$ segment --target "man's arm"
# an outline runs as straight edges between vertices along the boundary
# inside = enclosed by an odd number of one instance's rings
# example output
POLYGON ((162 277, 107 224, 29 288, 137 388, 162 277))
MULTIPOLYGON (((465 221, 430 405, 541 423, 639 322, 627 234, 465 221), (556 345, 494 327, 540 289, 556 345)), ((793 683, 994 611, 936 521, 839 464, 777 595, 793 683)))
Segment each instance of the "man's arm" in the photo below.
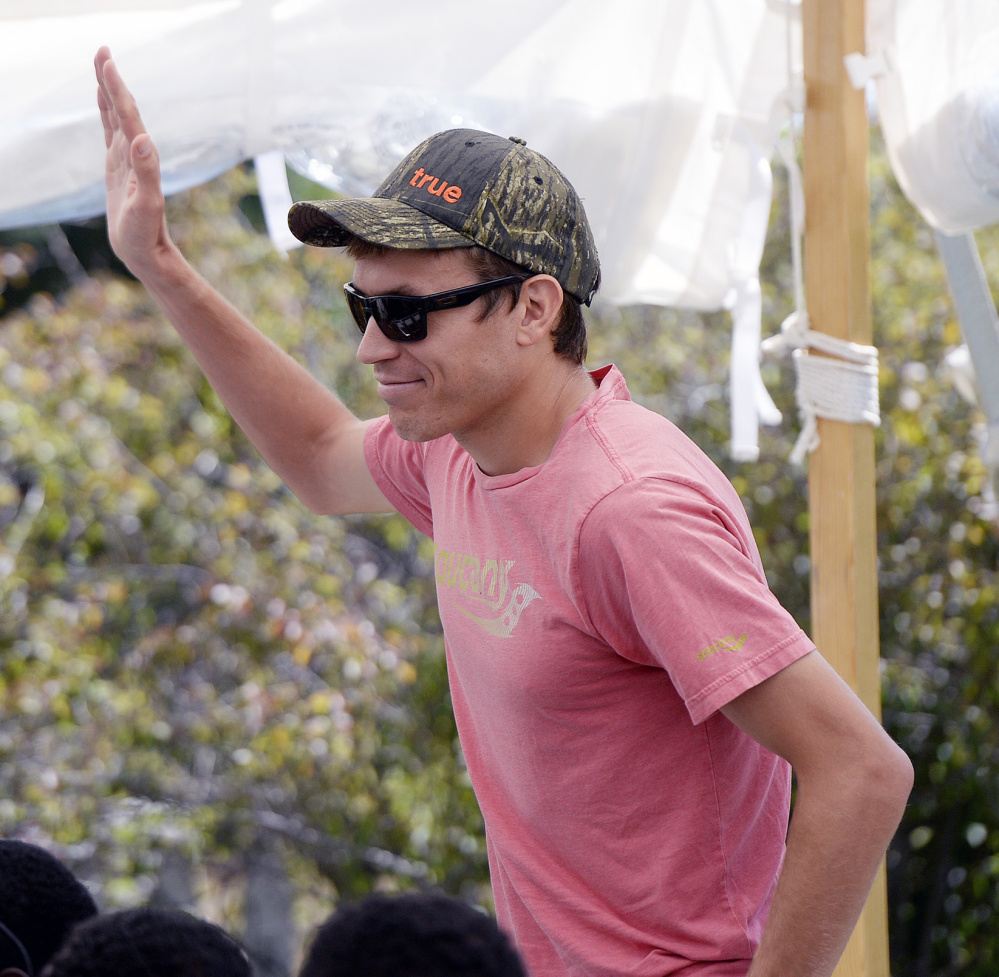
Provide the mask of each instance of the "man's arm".
POLYGON ((114 251, 151 293, 184 340, 228 410, 274 470, 311 511, 329 513, 392 511, 392 507, 374 482, 363 456, 364 422, 357 419, 338 398, 260 332, 189 266, 171 239, 167 227, 157 151, 143 125, 137 107, 105 46, 95 57, 98 97, 107 148, 106 175, 109 237, 114 251))
POLYGON ((797 778, 797 794, 788 837, 786 855, 764 933, 748 977, 829 977, 842 953, 862 909, 880 862, 900 821, 913 781, 912 765, 903 751, 890 739, 866 707, 816 651, 811 653, 724 706, 722 712, 745 732, 790 763, 797 778))

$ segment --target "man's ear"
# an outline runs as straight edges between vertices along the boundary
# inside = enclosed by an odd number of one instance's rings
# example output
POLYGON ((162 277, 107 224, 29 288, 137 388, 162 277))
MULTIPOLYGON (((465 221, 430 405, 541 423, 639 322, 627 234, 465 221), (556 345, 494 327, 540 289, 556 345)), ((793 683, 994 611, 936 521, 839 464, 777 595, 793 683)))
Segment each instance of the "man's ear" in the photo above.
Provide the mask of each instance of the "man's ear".
POLYGON ((25 971, 15 967, 9 967, 0 971, 0 977, 29 977, 25 971))
POLYGON ((517 330, 517 342, 524 346, 531 346, 550 336, 558 320, 563 300, 563 290, 558 281, 550 275, 534 275, 522 284, 517 309, 523 309, 523 314, 517 330))

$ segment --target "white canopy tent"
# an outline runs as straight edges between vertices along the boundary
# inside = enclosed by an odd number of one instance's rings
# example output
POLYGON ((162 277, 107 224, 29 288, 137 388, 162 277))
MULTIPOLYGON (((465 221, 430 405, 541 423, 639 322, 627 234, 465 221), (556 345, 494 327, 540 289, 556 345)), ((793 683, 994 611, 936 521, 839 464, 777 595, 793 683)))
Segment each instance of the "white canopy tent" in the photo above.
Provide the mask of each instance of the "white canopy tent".
POLYGON ((992 0, 963 0, 953 3, 928 3, 911 0, 879 0, 872 8, 868 29, 869 66, 876 83, 882 127, 893 168, 903 190, 934 229, 975 373, 978 400, 986 416, 988 435, 983 454, 999 494, 999 321, 972 233, 999 220, 999 4, 992 0))
MULTIPOLYGON (((0 68, 0 173, 0 228, 78 218, 103 211, 103 149, 91 60, 99 44, 109 43, 160 150, 167 193, 208 179, 241 161, 279 150, 292 167, 335 190, 367 194, 417 141, 442 128, 461 124, 525 138, 564 170, 585 200, 602 260, 604 301, 734 309, 737 329, 734 454, 756 457, 756 404, 770 422, 780 420, 756 370, 761 315, 757 272, 769 216, 771 183, 768 161, 776 130, 790 115, 789 82, 800 75, 800 31, 794 6, 755 0, 622 0, 609 15, 605 0, 513 0, 425 5, 379 0, 362 4, 340 0, 90 0, 83 2, 1 0, 0 14, 6 58, 0 68)), ((262 173, 274 173, 272 157, 262 161, 262 173)), ((265 179, 266 196, 282 197, 265 179)))
MULTIPOLYGON (((390 0, 130 0, 0 0, 5 59, 0 68, 0 173, 0 228, 78 219, 103 212, 103 153, 90 59, 99 44, 110 43, 160 149, 168 194, 206 180, 245 159, 256 159, 269 225, 278 248, 294 246, 280 216, 288 200, 280 160, 333 190, 367 194, 412 145, 435 130, 461 124, 521 136, 558 163, 584 196, 602 258, 602 300, 733 311, 732 455, 747 461, 757 456, 757 419, 776 424, 781 419, 759 377, 760 299, 758 272, 770 206, 770 157, 779 133, 803 102, 800 3, 787 0, 622 0, 609 15, 605 0, 488 0, 473 6, 449 0, 428 7, 390 0)), ((932 225, 948 235, 999 220, 999 27, 999 5, 989 0, 868 0, 868 59, 857 52, 850 67, 860 81, 875 77, 887 145, 901 184, 932 225)), ((964 317, 993 434, 991 463, 999 466, 999 380, 982 382, 999 356, 993 321, 964 317)), ((962 281, 982 282, 980 273, 961 264, 962 281)))
POLYGON ((103 211, 103 153, 91 59, 98 44, 109 43, 159 145, 168 189, 181 188, 274 148, 283 151, 291 164, 335 190, 368 193, 411 145, 440 128, 461 124, 521 136, 557 161, 584 196, 603 256, 605 288, 612 300, 719 308, 746 262, 732 251, 742 232, 747 203, 770 194, 756 161, 769 158, 774 108, 788 83, 788 24, 761 0, 623 0, 609 17, 604 0, 507 0, 470 5, 457 2, 417 5, 391 0, 357 3, 310 0, 139 0, 129 4, 100 0, 73 5, 52 0, 0 2, 5 52, 2 75, 5 95, 0 113, 0 222, 6 226, 95 214, 103 211))

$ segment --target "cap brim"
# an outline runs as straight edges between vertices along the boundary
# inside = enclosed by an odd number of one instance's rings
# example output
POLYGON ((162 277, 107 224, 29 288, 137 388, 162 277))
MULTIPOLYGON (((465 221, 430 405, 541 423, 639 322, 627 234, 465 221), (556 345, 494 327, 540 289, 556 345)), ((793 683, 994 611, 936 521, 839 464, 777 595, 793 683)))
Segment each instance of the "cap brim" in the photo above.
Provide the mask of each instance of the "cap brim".
POLYGON ((307 244, 320 247, 342 247, 353 237, 389 248, 431 250, 473 246, 475 242, 452 228, 431 218, 413 207, 393 199, 374 197, 370 198, 348 198, 297 202, 288 213, 288 225, 295 237, 307 244))

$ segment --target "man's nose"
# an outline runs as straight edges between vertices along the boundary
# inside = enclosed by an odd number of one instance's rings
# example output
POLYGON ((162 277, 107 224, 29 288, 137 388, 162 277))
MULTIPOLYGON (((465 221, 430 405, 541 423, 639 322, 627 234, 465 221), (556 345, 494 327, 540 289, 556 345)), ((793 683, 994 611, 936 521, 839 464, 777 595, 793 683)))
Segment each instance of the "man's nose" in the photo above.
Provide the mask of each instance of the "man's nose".
POLYGON ((361 362, 369 365, 395 357, 399 354, 399 344, 387 338, 376 323, 373 317, 369 317, 366 327, 357 351, 356 358, 361 362))

